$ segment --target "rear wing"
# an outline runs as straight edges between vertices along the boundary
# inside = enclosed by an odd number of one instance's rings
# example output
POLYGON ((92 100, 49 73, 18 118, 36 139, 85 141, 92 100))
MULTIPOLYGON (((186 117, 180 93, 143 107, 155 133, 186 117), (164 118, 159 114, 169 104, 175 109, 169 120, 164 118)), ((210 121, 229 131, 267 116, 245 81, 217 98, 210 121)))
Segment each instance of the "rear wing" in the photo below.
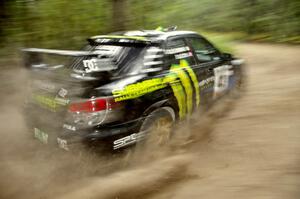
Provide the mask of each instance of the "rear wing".
POLYGON ((31 48, 25 48, 27 49, 22 49, 23 52, 34 53, 40 53, 49 54, 65 56, 73 56, 73 57, 88 56, 97 55, 97 53, 88 51, 82 51, 64 50, 59 50, 49 49, 31 48))
POLYGON ((133 36, 115 35, 101 35, 97 36, 94 36, 90 38, 87 39, 90 45, 116 45, 120 46, 137 47, 143 47, 149 45, 157 45, 157 43, 153 41, 152 42, 149 38, 140 36, 133 36))
POLYGON ((58 67, 63 66, 62 63, 52 65, 52 66, 49 65, 44 62, 44 55, 62 56, 67 57, 79 57, 94 56, 99 54, 99 53, 91 51, 83 51, 63 50, 45 49, 35 48, 27 48, 21 50, 23 55, 24 63, 25 67, 28 68, 38 68, 42 69, 42 68, 46 69, 46 68, 50 69, 53 68, 53 69, 58 67))

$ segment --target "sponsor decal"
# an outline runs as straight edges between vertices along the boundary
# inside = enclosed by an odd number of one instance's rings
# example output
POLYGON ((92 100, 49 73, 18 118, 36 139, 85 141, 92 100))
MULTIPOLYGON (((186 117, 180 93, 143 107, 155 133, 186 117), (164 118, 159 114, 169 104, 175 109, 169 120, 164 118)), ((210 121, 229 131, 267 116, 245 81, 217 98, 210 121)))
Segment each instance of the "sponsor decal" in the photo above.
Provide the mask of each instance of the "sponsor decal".
POLYGON ((63 88, 61 88, 58 93, 58 97, 59 96, 63 98, 65 98, 68 93, 69 92, 65 89, 63 88))
POLYGON ((64 106, 68 104, 69 104, 70 100, 68 99, 66 99, 60 98, 56 96, 54 100, 55 100, 57 104, 64 106))
POLYGON ((174 54, 181 53, 185 52, 190 51, 190 48, 187 46, 183 47, 179 47, 177 48, 167 49, 165 50, 165 54, 174 54))
POLYGON ((207 88, 214 82, 215 78, 214 76, 208 78, 204 80, 203 79, 200 83, 199 81, 199 87, 203 89, 207 88))
POLYGON ((34 137, 36 138, 43 143, 46 144, 48 143, 48 134, 44 132, 37 128, 34 128, 34 137))
POLYGON ((111 64, 109 60, 107 60, 103 59, 103 60, 95 58, 91 58, 93 59, 83 60, 83 63, 85 70, 86 73, 96 72, 105 71, 113 70, 117 68, 117 66, 113 64, 111 64))
POLYGON ((130 99, 134 99, 141 96, 166 87, 170 85, 173 91, 175 97, 177 101, 179 109, 179 114, 180 118, 185 117, 186 113, 191 113, 193 106, 193 93, 195 89, 196 106, 199 106, 200 102, 200 91, 198 83, 197 77, 192 69, 188 64, 187 60, 180 60, 180 65, 175 64, 171 66, 169 73, 163 78, 156 78, 144 81, 129 85, 124 88, 119 90, 115 90, 112 92, 114 97, 115 97, 115 101, 121 101, 130 99))
POLYGON ((45 95, 33 94, 33 98, 37 103, 43 107, 44 107, 54 112, 56 112, 59 107, 67 105, 70 101, 70 100, 57 97, 57 95, 54 99, 54 97, 47 96, 45 95))
POLYGON ((63 124, 63 128, 73 131, 76 131, 76 127, 68 124, 63 124))
POLYGON ((214 97, 215 97, 220 93, 221 93, 228 89, 229 83, 229 78, 232 74, 233 76, 233 71, 229 69, 232 69, 232 66, 230 65, 224 65, 219 67, 218 67, 214 69, 214 78, 215 76, 214 82, 215 80, 214 87, 214 97))
POLYGON ((90 72, 97 71, 98 69, 97 63, 97 59, 91 59, 89 60, 83 60, 83 64, 85 69, 85 71, 89 73, 90 72))
POLYGON ((34 94, 33 97, 34 100, 43 107, 48 108, 50 110, 55 112, 59 105, 56 101, 56 100, 52 98, 47 96, 34 94))
POLYGON ((57 142, 59 147, 67 151, 69 151, 68 144, 67 145, 67 140, 61 139, 62 138, 57 138, 57 142))
MULTIPOLYGON (((187 112, 190 113, 192 112, 193 92, 193 90, 190 79, 186 72, 183 69, 182 71, 182 66, 178 65, 173 65, 171 68, 171 72, 175 73, 177 77, 179 77, 181 83, 184 89, 185 93, 185 97, 184 103, 186 103, 187 112)), ((176 92, 179 90, 176 88, 172 90, 176 92)), ((171 87, 173 83, 171 81, 171 87)), ((184 113, 186 112, 185 110, 184 113)), ((179 92, 181 92, 180 90, 179 92)))
POLYGON ((196 98, 196 106, 198 107, 200 104, 200 90, 198 84, 198 80, 196 75, 191 67, 189 66, 187 61, 185 60, 181 60, 180 62, 180 66, 181 68, 186 70, 188 73, 191 79, 195 90, 196 98))
POLYGON ((189 114, 192 112, 193 96, 193 88, 194 86, 195 91, 196 105, 197 108, 200 104, 200 91, 198 83, 198 80, 196 75, 186 60, 180 60, 180 64, 178 65, 172 65, 170 71, 172 75, 170 76, 174 78, 170 80, 167 82, 171 82, 171 86, 178 103, 179 109, 179 117, 181 118, 185 117, 187 111, 189 114), (185 90, 181 89, 177 83, 173 84, 175 77, 179 77, 180 82, 185 90), (192 86, 191 84, 193 84, 193 87, 192 86))
POLYGON ((118 139, 113 142, 113 149, 115 150, 132 144, 137 142, 141 140, 145 137, 146 133, 144 132, 140 132, 138 133, 134 133, 128 136, 118 139))
POLYGON ((175 55, 175 59, 181 59, 189 57, 193 56, 192 55, 192 53, 190 52, 186 52, 188 53, 183 53, 175 55))
POLYGON ((170 84, 174 94, 175 98, 176 98, 179 110, 179 117, 181 118, 185 117, 186 111, 186 97, 184 89, 180 81, 181 80, 177 80, 176 81, 177 77, 176 75, 169 75, 168 79, 169 77, 170 79, 168 81, 172 82, 170 84), (174 79, 171 79, 172 77, 174 79))
POLYGON ((132 99, 139 97, 145 94, 150 93, 154 91, 158 90, 167 86, 163 81, 163 79, 161 78, 153 78, 155 79, 145 80, 145 81, 134 84, 129 85, 124 88, 125 89, 119 90, 115 90, 114 89, 113 94, 115 98, 115 101, 121 101, 125 100, 132 99))

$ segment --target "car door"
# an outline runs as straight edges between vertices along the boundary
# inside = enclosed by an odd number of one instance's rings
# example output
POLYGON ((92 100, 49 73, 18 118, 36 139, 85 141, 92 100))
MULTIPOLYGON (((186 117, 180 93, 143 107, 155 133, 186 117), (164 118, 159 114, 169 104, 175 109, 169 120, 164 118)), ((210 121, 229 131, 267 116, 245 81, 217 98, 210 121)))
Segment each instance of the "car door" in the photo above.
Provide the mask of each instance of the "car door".
POLYGON ((224 65, 224 60, 222 59, 222 55, 220 51, 215 48, 214 46, 205 39, 197 35, 192 35, 185 38, 192 51, 196 61, 196 65, 194 70, 199 70, 203 73, 199 78, 200 95, 203 100, 203 103, 208 103, 222 94, 227 90, 228 86, 228 74, 229 66, 224 65))
POLYGON ((205 75, 205 71, 200 68, 197 68, 197 63, 191 49, 187 44, 185 40, 184 36, 176 36, 168 38, 165 44, 164 50, 165 58, 164 60, 166 69, 172 74, 176 73, 181 84, 182 89, 181 88, 173 89, 173 91, 177 90, 183 90, 185 92, 181 92, 184 98, 182 105, 180 105, 180 99, 177 99, 179 106, 183 107, 183 113, 190 113, 194 110, 199 106, 201 101, 200 96, 199 83, 198 79, 203 77, 201 77, 205 75))

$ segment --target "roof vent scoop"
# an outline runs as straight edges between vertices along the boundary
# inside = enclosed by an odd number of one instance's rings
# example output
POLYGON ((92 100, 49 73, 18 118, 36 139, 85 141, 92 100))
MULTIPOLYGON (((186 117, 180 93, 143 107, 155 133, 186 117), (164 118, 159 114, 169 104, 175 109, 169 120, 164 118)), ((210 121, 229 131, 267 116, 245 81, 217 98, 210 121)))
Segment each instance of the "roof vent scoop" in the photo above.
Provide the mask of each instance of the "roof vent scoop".
POLYGON ((164 28, 161 26, 157 27, 155 30, 164 32, 168 32, 177 30, 177 26, 172 26, 165 28, 164 28))

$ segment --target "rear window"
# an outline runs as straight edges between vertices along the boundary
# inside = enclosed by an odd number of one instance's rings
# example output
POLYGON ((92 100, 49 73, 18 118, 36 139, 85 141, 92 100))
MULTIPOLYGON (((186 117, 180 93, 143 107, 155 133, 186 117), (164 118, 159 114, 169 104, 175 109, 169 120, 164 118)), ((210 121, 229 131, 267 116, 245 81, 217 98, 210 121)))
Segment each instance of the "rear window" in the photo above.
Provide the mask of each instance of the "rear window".
POLYGON ((98 45, 89 45, 85 46, 82 50, 89 51, 93 52, 94 55, 90 56, 79 57, 72 60, 71 67, 73 70, 87 73, 107 71, 113 71, 118 74, 121 73, 128 72, 135 69, 140 65, 142 65, 142 60, 145 50, 146 46, 133 46, 111 45, 102 44, 98 45))

